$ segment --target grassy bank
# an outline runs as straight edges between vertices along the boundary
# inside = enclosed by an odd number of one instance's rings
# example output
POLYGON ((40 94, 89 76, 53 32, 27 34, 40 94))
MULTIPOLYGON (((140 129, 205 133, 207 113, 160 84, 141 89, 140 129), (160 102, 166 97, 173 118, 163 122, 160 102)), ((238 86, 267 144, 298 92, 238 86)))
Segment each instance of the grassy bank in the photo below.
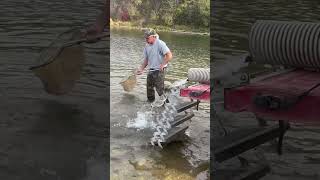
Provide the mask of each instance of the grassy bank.
POLYGON ((179 33, 194 34, 205 35, 209 35, 209 28, 201 27, 194 28, 192 27, 180 25, 176 25, 173 29, 172 27, 158 25, 154 25, 150 24, 144 27, 139 24, 138 22, 130 22, 114 21, 110 20, 110 25, 111 29, 129 29, 142 30, 146 28, 153 28, 161 32, 174 32, 179 33))

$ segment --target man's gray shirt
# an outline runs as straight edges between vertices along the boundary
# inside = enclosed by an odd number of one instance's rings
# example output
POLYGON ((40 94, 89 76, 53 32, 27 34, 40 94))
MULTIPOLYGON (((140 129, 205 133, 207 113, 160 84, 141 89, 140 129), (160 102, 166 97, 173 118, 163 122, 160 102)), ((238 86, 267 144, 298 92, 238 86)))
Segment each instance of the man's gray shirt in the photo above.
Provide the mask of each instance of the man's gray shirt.
POLYGON ((155 44, 148 44, 145 46, 143 54, 144 54, 144 59, 148 59, 148 63, 149 69, 158 70, 160 69, 160 66, 163 62, 165 54, 169 52, 171 50, 167 47, 166 43, 159 39, 155 39, 157 40, 153 43, 155 44))

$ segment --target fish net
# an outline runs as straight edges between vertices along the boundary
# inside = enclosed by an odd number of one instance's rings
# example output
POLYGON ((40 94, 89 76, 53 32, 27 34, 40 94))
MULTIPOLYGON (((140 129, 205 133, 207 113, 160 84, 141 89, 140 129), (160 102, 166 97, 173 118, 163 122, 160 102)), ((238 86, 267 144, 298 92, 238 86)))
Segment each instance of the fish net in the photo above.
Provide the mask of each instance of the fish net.
POLYGON ((137 81, 136 78, 136 74, 134 73, 132 74, 128 74, 120 83, 122 86, 124 90, 128 92, 133 90, 136 85, 137 81))
POLYGON ((36 76, 40 79, 44 86, 44 89, 50 94, 60 95, 65 94, 71 91, 74 86, 76 81, 80 79, 81 70, 85 62, 85 55, 84 48, 80 44, 76 44, 71 46, 64 47, 64 44, 71 41, 76 40, 81 38, 81 33, 79 30, 71 29, 60 34, 49 46, 49 47, 41 51, 39 58, 36 61, 35 65, 30 68, 36 76))

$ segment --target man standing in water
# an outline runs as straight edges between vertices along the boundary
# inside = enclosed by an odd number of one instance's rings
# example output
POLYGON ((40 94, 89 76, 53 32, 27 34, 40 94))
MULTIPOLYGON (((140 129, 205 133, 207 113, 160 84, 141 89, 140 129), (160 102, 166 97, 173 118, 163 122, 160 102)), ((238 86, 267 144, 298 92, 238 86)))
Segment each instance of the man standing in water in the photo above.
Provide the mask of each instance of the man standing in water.
POLYGON ((158 102, 154 102, 154 106, 160 106, 166 101, 166 97, 164 95, 164 86, 165 70, 169 62, 172 58, 172 54, 170 50, 167 46, 165 42, 159 39, 157 34, 154 29, 147 29, 144 34, 144 38, 146 39, 146 45, 143 52, 144 60, 140 68, 138 69, 137 73, 139 76, 148 65, 149 67, 149 71, 147 77, 147 97, 149 102, 153 102, 155 99, 155 93, 154 88, 155 88, 160 98, 158 102))

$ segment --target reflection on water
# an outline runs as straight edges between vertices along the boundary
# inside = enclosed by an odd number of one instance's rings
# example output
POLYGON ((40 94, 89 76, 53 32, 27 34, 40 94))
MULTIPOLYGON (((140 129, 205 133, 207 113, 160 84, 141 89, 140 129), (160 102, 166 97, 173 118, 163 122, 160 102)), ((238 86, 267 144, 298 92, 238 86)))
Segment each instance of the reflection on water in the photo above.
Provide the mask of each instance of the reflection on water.
POLYGON ((0 4, 2 10, 0 14, 0 52, 1 56, 0 63, 0 101, 0 130, 1 134, 0 159, 1 168, 0 179, 58 179, 62 180, 77 179, 106 179, 107 175, 106 166, 104 141, 106 137, 107 115, 105 108, 108 100, 106 96, 106 56, 108 52, 105 42, 85 45, 86 62, 80 78, 72 92, 64 96, 53 96, 46 93, 41 82, 28 68, 34 63, 42 49, 47 47, 58 34, 72 27, 82 27, 94 20, 103 5, 102 1, 95 0, 47 1, 39 0, 33 1, 3 0, 0 4))
MULTIPOLYGON (((295 21, 318 22, 320 19, 320 15, 317 10, 320 5, 317 0, 304 1, 300 0, 286 1, 282 0, 276 1, 270 1, 260 0, 250 1, 242 0, 238 1, 226 0, 227 1, 215 0, 214 5, 213 29, 214 35, 211 41, 213 45, 212 50, 214 61, 227 61, 231 56, 240 55, 248 51, 248 43, 247 36, 251 26, 256 20, 276 20, 295 21)), ((272 173, 261 179, 295 179, 304 180, 319 179, 320 175, 317 168, 317 164, 319 164, 320 160, 319 154, 320 148, 317 143, 320 139, 320 129, 316 127, 292 126, 291 130, 287 133, 284 142, 284 152, 282 156, 275 154, 274 148, 267 144, 262 147, 267 159, 271 161, 272 173)), ((237 115, 236 117, 227 119, 224 123, 229 127, 235 128, 249 124, 253 121, 246 116, 237 115), (241 119, 241 121, 233 121, 230 119, 241 119)))
MULTIPOLYGON (((111 149, 111 175, 112 179, 137 179, 141 178, 148 179, 175 179, 179 178, 184 179, 194 179, 197 174, 192 172, 193 169, 197 169, 198 166, 209 159, 209 104, 202 103, 199 111, 194 111, 195 115, 188 131, 190 136, 185 143, 179 144, 173 144, 162 151, 147 145, 150 140, 153 132, 152 128, 146 128, 146 126, 152 127, 148 113, 151 112, 151 105, 147 103, 146 90, 146 72, 142 75, 137 76, 137 86, 130 92, 125 92, 119 82, 129 73, 134 69, 140 66, 142 62, 142 54, 145 42, 142 31, 114 30, 111 33, 111 69, 110 73, 111 79, 111 97, 110 141, 111 149)), ((172 33, 165 33, 159 32, 160 39, 164 40, 173 53, 174 58, 172 59, 166 79, 172 83, 178 80, 184 80, 187 76, 188 69, 194 67, 209 67, 209 36, 188 35, 184 35, 172 33)))

